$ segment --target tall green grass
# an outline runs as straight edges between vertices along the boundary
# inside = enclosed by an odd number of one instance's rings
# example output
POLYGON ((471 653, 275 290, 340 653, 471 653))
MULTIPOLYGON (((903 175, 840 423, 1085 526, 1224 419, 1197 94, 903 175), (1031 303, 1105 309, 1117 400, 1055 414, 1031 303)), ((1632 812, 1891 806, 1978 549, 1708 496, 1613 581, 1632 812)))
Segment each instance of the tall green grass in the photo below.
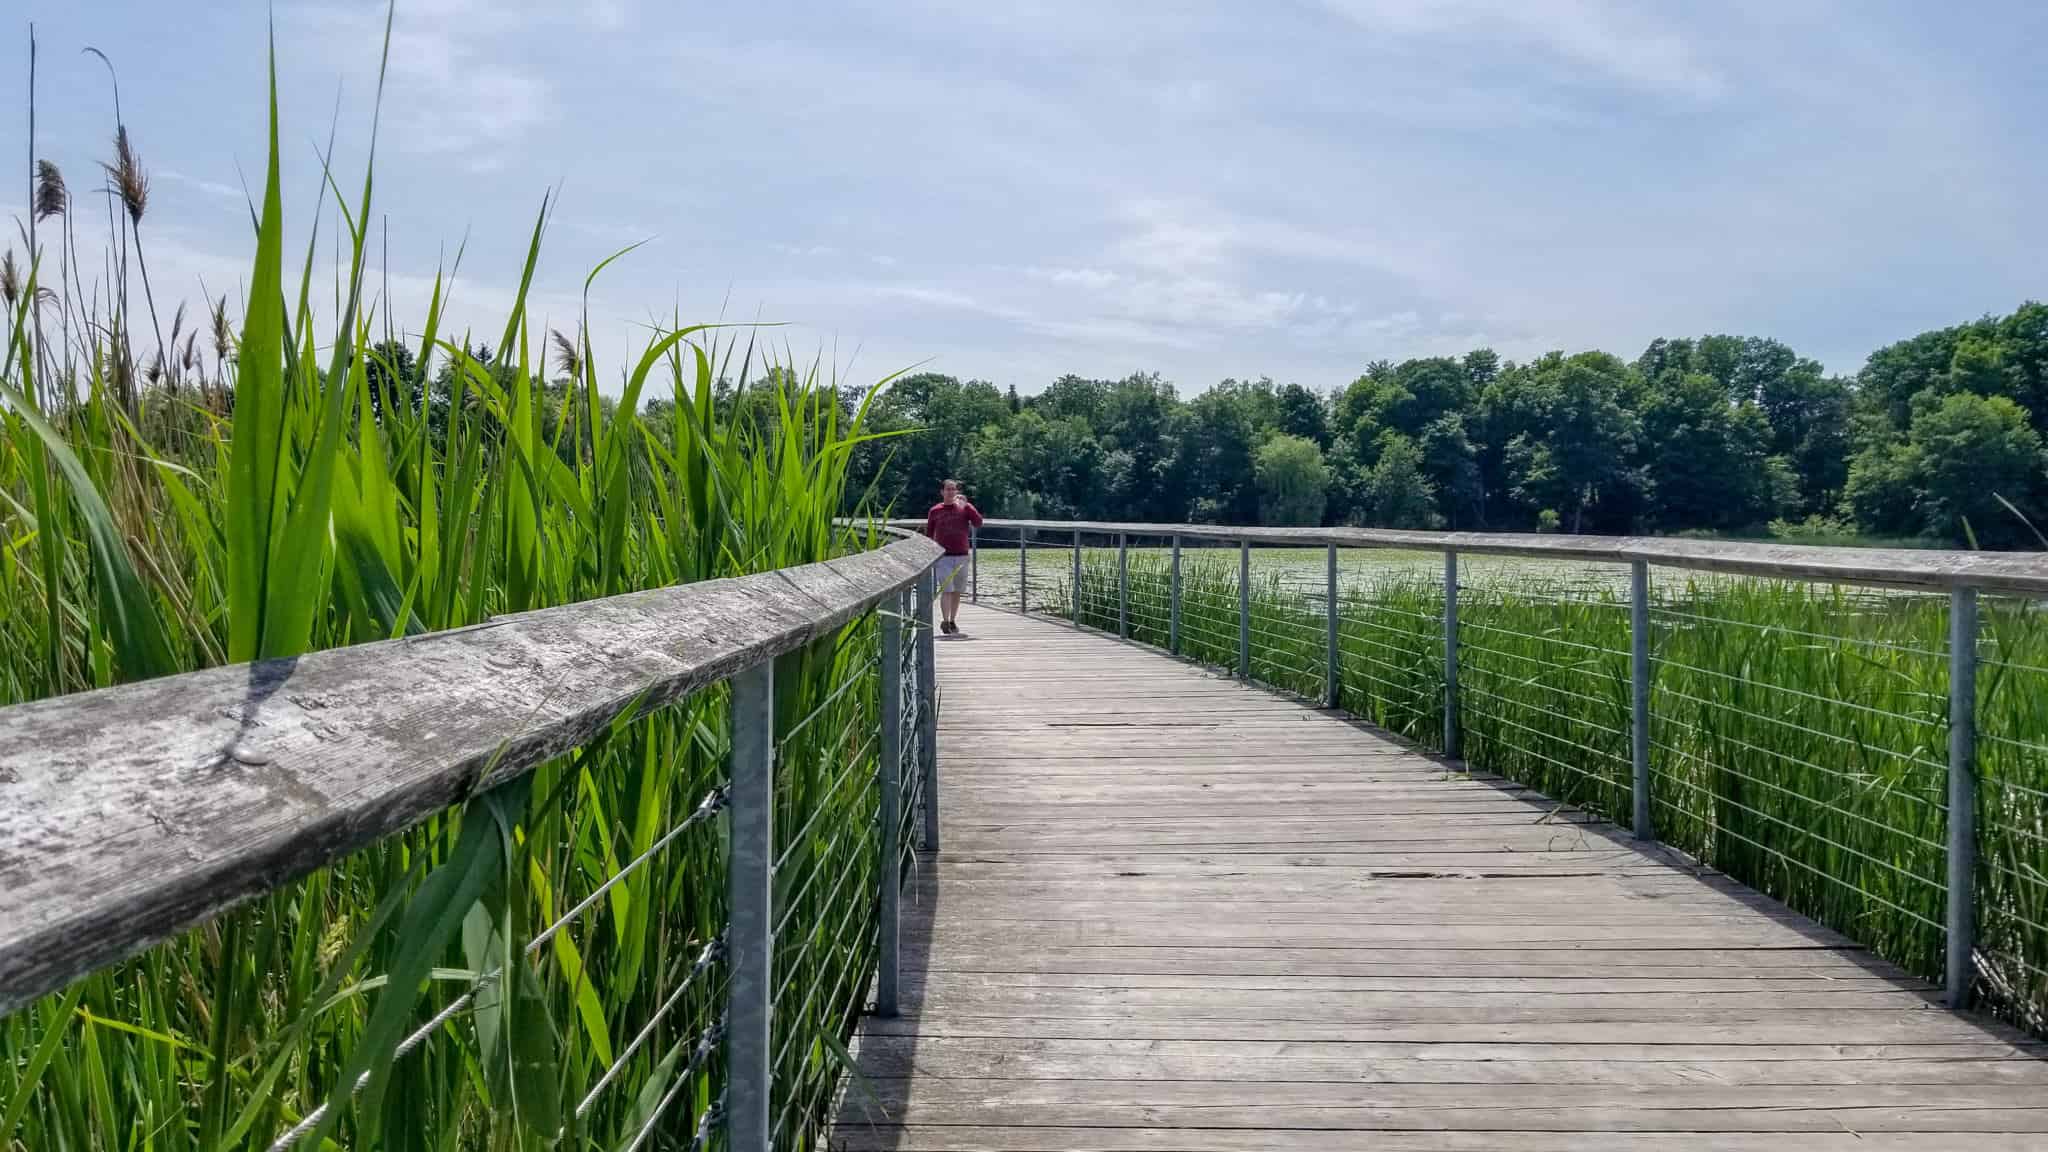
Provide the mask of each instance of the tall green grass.
MULTIPOLYGON (((1651 810, 1658 838, 1847 935, 1930 982, 1943 977, 1949 665, 1947 599, 1783 582, 1705 578, 1661 570, 1653 574, 1651 810)), ((1612 581, 1490 574, 1460 588, 1460 719, 1466 762, 1624 824, 1631 815, 1629 605, 1612 581)), ((1982 610, 1979 727, 1978 991, 1997 1013, 2048 1035, 2048 629, 2036 604, 1987 598, 1982 610)), ((1443 683, 1442 583, 1407 570, 1346 571, 1339 595, 1341 705, 1430 750, 1441 750, 1443 683)), ((1255 565, 1252 596, 1252 678, 1309 698, 1322 696, 1326 641, 1322 594, 1255 565)), ((1183 558, 1181 654, 1224 669, 1237 667, 1237 563, 1193 552, 1183 558)), ((1129 558, 1134 639, 1165 645, 1169 570, 1156 550, 1129 558)), ((1082 623, 1109 631, 1117 628, 1115 560, 1090 557, 1082 568, 1082 623)))
MULTIPOLYGON (((63 262, 73 203, 34 218, 26 289, 6 316, 0 390, 0 704, 222 664, 473 624, 501 614, 821 560, 874 542, 833 519, 858 501, 846 480, 869 398, 802 368, 757 357, 744 334, 681 326, 656 332, 628 363, 602 366, 582 324, 552 336, 529 322, 527 301, 548 216, 543 206, 489 362, 446 324, 451 275, 438 276, 428 311, 399 324, 365 282, 366 222, 375 218, 371 162, 351 199, 331 177, 309 216, 338 223, 348 256, 331 327, 309 302, 314 258, 288 269, 273 69, 269 145, 241 324, 222 319, 219 362, 208 373, 193 343, 154 386, 138 386, 121 290, 87 298, 74 278, 53 302, 41 260, 63 262), (446 369, 450 395, 408 383, 382 335, 405 331, 423 381, 446 369)), ((585 748, 0 1021, 0 1148, 61 1151, 259 1149, 328 1108, 299 1147, 408 1150, 566 1148, 686 1147, 718 1097, 726 841, 721 820, 702 820, 656 852, 662 837, 715 799, 729 740, 722 687, 618 726, 585 748), (530 954, 525 944, 610 879, 606 895, 530 954), (451 1008, 412 1051, 399 1042, 451 1008)), ((778 1109, 786 1147, 813 1147, 873 963, 874 796, 842 781, 873 776, 872 615, 777 663, 780 914, 788 914, 777 970, 817 1002, 778 1016, 778 1109)))

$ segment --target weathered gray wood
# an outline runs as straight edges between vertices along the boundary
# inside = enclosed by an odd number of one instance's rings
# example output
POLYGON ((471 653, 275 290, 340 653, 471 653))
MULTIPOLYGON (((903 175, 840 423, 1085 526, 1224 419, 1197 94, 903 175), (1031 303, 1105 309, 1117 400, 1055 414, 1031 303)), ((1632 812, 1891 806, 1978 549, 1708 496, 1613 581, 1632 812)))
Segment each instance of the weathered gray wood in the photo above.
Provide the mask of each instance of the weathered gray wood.
POLYGON ((207 919, 245 899, 292 880, 583 743, 623 715, 659 707, 837 628, 929 568, 939 550, 914 538, 877 550, 783 572, 668 588, 503 618, 478 627, 195 673, 16 706, 0 711, 0 1014, 207 919))
POLYGON ((1342 1045, 1319 1045, 1322 1054, 1312 1056, 1278 1046, 1161 1042, 1115 1051, 1098 1051, 1103 1042, 1037 1041, 1022 1060, 1014 1042, 939 1038, 915 1047, 899 1039, 889 1048, 878 1043, 868 1074, 879 1079, 931 1076, 953 1080, 974 1079, 1207 1082, 1260 1089, 1267 1085, 1437 1084, 1606 1085, 1646 1088, 1695 1086, 1708 1078, 1727 1086, 2026 1085, 2048 1092, 2048 1064, 2026 1057, 1975 1059, 1888 1057, 1854 1060, 1825 1057, 1802 1059, 1740 1059, 1703 1047, 1690 1061, 1599 1058, 1555 1059, 1417 1059, 1360 1057, 1342 1045), (1276 1054, 1252 1056, 1242 1050, 1258 1046, 1276 1054))
MULTIPOLYGON (((1536 1081, 1468 1082, 1437 1080, 1243 1080, 1213 1076, 1230 1070, 1211 1067, 1212 1078, 983 1078, 939 1076, 871 1080, 871 1089, 881 1102, 936 1109, 1029 1109, 1065 1112, 1136 1107, 1202 1112, 1241 1111, 1249 1117, 1264 1115, 1264 1122, 1247 1126, 1271 1127, 1283 1112, 1386 1113, 1479 1107, 1484 1110, 1577 1109, 1627 1111, 1714 1111, 1723 1114, 1716 1129, 1779 1131, 1770 1114, 1779 1110, 1857 1111, 1875 1108, 1981 1110, 2021 1125, 2018 1130, 2048 1131, 2048 1104, 2040 1078, 1940 1084, 1943 1104, 1926 1105, 1921 1083, 1854 1082, 1820 1085, 1805 1083, 1724 1083, 1709 1079, 1650 1085, 1605 1079, 1578 1082, 1536 1081), (2036 1115, 2004 1117, 2001 1112, 2030 1112, 2036 1115)), ((1617 1116, 1603 1126, 1624 1130, 1636 1126, 1617 1116)), ((1467 1127, 1447 1117, 1431 1127, 1467 1127)))
POLYGON ((1748 1020, 1646 1010, 1637 1020, 1583 1019, 1572 1013, 1516 1013, 1482 1022, 1439 1019, 1328 1022, 1279 1020, 1206 1020, 1169 1016, 1135 1019, 1100 1017, 978 1017, 944 1014, 871 1020, 865 1025, 868 1034, 1015 1038, 1252 1040, 1270 1042, 1353 1042, 1365 1037, 1378 1042, 1440 1043, 1625 1044, 1871 1045, 1984 1042, 1986 1031, 1936 1010, 1914 1013, 1844 1012, 1762 1013, 1748 1020))
MULTIPOLYGON (((1787 1142, 1783 1133, 1609 1132, 1578 1130, 1516 1133, 1509 1143, 1497 1132, 1416 1131, 1272 1130, 1166 1128, 1146 1123, 1114 1128, 1040 1125, 902 1126, 878 1118, 872 1122, 845 1125, 833 1146, 845 1152, 1503 1152, 1656 1152, 1786 1152, 1787 1142)), ((1929 1152, 1945 1146, 1931 1142, 1926 1132, 1866 1132, 1851 1129, 1800 1133, 1795 1144, 1798 1152, 1929 1152)), ((1972 1134, 1962 1146, 1972 1152, 2040 1152, 2038 1134, 1972 1134)))
MULTIPOLYGON (((2038 1133, 2037 1142, 2048 1138, 2048 1109, 2005 1105, 1938 1109, 1908 1104, 1862 1107, 1741 1107, 1717 1102, 1697 1107, 1647 1108, 1623 1101, 1588 1105, 1481 1107, 1497 1086, 1470 1092, 1467 1102, 1408 1107, 1378 1101, 1360 1105, 1311 1107, 1291 1104, 1185 1105, 1054 1103, 1029 1096, 1022 1100, 982 1099, 963 1102, 912 1102, 897 1112, 904 1125, 1023 1125, 1054 1114, 1065 1124, 1082 1127, 1118 1127, 1145 1124, 1171 1128, 1240 1128, 1262 1132, 1305 1129, 1376 1133, 1380 1131, 1459 1131, 1516 1134, 1535 1131, 1669 1132, 1691 1134, 1697 1148, 1719 1147, 1708 1137, 1727 1132, 1774 1133, 1784 1143, 1801 1143, 1806 1132, 1912 1132, 1924 1141, 1929 1130, 1951 1133, 2038 1133)), ((1825 1100, 1826 1090, 1805 1089, 1808 1096, 1825 1100)), ((1715 1101, 1738 1098, 1735 1090, 1715 1101)))
POLYGON ((942 648, 948 849, 906 893, 901 1017, 869 1020, 857 1047, 865 1087, 847 1093, 835 1147, 945 1150, 1527 1148, 1755 1149, 1880 1148, 2048 1146, 2048 1045, 1937 1006, 1938 987, 1911 978, 1772 900, 1501 779, 1456 773, 1380 734, 1156 653, 986 610, 969 625, 976 643, 942 648))
POLYGON ((1502 533, 1438 532, 1351 528, 1274 528, 1098 522, 990 520, 990 525, 1048 530, 1151 536, 1177 535, 1190 539, 1298 547, 1338 546, 1461 553, 1626 564, 1639 560, 1658 566, 1808 581, 1881 586, 1939 588, 1969 586, 1988 591, 2048 595, 2048 554, 1851 548, 1647 537, 1609 537, 1502 533))
MULTIPOLYGON (((1418 1066, 1441 1062, 1570 1062, 1620 1064, 1772 1064, 1811 1075, 1822 1062, 1838 1062, 1880 1076, 1874 1065, 1888 1061, 1954 1064, 1965 1070, 1989 1064, 2003 1065, 1998 1080, 2014 1077, 2030 1081, 2048 1075, 2048 1065, 2035 1058, 2044 1048, 2043 1044, 1961 1043, 1874 1045, 1634 1044, 1528 1043, 1323 1042, 1062 1039, 1007 1040, 994 1038, 876 1036, 870 1050, 883 1070, 926 1056, 958 1068, 982 1056, 1006 1057, 1004 1077, 1030 1078, 1043 1070, 1039 1058, 1072 1060, 1187 1059, 1224 1059, 1281 1067, 1291 1062, 1353 1059, 1381 1064, 1390 1077, 1411 1073, 1393 1066, 1395 1060, 1418 1066)), ((1109 1075, 1101 1079, 1127 1079, 1140 1077, 1109 1075)))

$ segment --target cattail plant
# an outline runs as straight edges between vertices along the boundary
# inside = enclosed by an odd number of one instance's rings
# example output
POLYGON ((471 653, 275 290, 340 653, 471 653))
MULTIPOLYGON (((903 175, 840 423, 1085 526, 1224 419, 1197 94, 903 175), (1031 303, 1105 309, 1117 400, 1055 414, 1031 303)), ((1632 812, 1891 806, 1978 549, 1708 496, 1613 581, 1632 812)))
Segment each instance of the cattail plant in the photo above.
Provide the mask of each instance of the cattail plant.
POLYGON ((213 304, 210 317, 211 343, 215 358, 212 385, 211 406, 215 412, 224 414, 227 410, 228 383, 226 373, 232 355, 233 337, 227 310, 227 298, 223 293, 213 304))
MULTIPOLYGON (((56 298, 62 331, 61 350, 66 368, 62 374, 67 376, 71 345, 71 266, 66 238, 69 234, 69 192, 59 166, 47 159, 36 161, 32 201, 32 225, 37 227, 54 218, 61 230, 57 250, 58 278, 63 288, 56 298)), ((39 332, 38 345, 47 347, 39 332)), ((54 356, 47 363, 56 363, 54 356)))
POLYGON ((33 212, 35 221, 39 223, 51 218, 65 215, 69 202, 68 190, 61 172, 57 165, 46 159, 38 160, 33 212))
POLYGON ((556 364, 560 374, 573 382, 581 376, 581 359, 577 343, 566 336, 559 330, 550 330, 556 364))
POLYGON ((130 140, 125 124, 117 124, 114 163, 107 166, 109 178, 127 220, 145 296, 160 354, 166 343, 154 304, 152 287, 139 229, 148 205, 149 182, 130 140))

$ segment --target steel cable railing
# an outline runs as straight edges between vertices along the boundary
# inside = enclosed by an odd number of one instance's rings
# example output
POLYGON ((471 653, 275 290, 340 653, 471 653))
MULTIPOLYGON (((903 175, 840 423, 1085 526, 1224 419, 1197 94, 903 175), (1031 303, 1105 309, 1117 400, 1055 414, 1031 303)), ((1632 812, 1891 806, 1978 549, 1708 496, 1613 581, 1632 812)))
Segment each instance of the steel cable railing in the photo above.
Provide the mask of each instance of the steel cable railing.
POLYGON ((1391 731, 1661 840, 1847 934, 1920 976, 1945 982, 1953 1004, 1978 996, 1993 1011, 2048 1034, 2048 731, 2048 613, 2048 562, 2015 557, 1496 535, 995 521, 987 531, 1030 534, 1070 553, 1065 595, 1031 597, 1028 606, 1364 717, 1391 731))

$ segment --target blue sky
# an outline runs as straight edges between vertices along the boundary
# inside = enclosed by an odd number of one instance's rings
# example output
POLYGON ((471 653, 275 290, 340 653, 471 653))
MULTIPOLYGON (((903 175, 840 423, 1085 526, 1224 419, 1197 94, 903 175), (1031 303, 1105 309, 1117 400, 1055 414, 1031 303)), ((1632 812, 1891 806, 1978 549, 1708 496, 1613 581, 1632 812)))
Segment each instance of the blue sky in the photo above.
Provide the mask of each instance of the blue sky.
MULTIPOLYGON (((789 321, 776 336, 868 379, 916 363, 1034 392, 1057 375, 1159 371, 1190 395, 1223 377, 1268 375, 1328 390, 1372 361, 1492 346, 1511 357, 1598 347, 1633 357, 1651 337, 1721 331, 1775 336, 1845 372, 1881 343, 2048 294, 2048 89, 2037 51, 2048 38, 2048 6, 2028 2, 1415 0, 1230 3, 688 3, 413 0, 399 4, 377 169, 397 311, 417 318, 436 265, 468 238, 453 315, 494 335, 542 193, 560 189, 534 304, 536 321, 571 322, 586 271, 620 245, 650 240, 599 278, 589 304, 601 355, 614 366, 649 316, 789 321)), ((104 68, 78 49, 99 46, 119 67, 125 116, 154 183, 143 233, 160 299, 239 292, 252 244, 241 188, 262 178, 264 5, 26 0, 41 45, 39 146, 81 190, 110 148, 112 109, 104 68)), ((277 3, 289 223, 302 245, 318 175, 314 157, 339 101, 339 163, 346 188, 359 183, 384 8, 375 2, 277 3)), ((27 155, 19 111, 0 126, 0 157, 27 155)), ((0 81, 20 92, 22 49, 14 47, 0 81)), ((24 192, 11 180, 0 214, 19 215, 24 192)))

